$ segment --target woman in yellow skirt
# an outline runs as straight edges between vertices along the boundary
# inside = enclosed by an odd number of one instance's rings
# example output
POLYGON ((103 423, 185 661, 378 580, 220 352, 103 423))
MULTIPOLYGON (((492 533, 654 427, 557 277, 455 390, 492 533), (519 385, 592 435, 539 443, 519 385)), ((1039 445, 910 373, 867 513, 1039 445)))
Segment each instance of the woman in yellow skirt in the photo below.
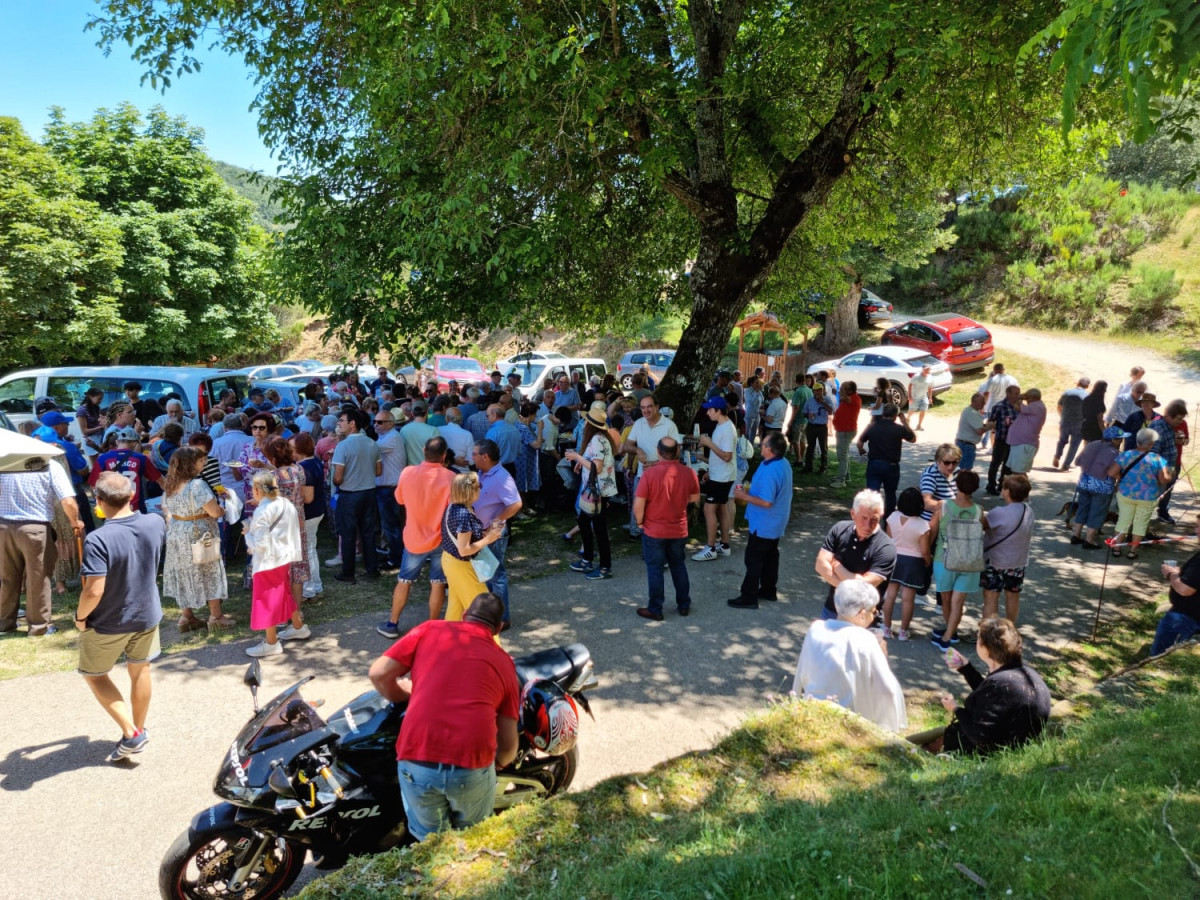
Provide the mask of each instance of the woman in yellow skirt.
POLYGON ((456 475, 452 484, 449 505, 444 516, 442 532, 442 566, 448 588, 448 601, 445 619, 449 621, 461 621, 465 612, 475 598, 488 590, 484 580, 476 570, 473 560, 481 564, 496 561, 487 547, 502 536, 504 522, 499 520, 486 529, 472 510, 480 492, 478 476, 473 472, 456 475), (486 551, 483 558, 479 558, 480 551, 486 551))

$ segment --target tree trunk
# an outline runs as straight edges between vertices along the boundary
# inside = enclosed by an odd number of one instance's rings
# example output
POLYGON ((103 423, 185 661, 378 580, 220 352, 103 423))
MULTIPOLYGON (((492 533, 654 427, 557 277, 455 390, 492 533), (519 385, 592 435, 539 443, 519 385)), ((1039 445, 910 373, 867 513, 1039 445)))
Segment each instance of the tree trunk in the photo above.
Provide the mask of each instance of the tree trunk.
POLYGON ((673 408, 675 422, 681 433, 690 432, 690 425, 718 369, 721 357, 730 336, 748 301, 738 301, 739 291, 729 291, 725 296, 714 290, 714 294, 706 297, 697 297, 694 302, 692 315, 680 338, 676 354, 656 393, 659 404, 673 408))
POLYGON ((839 355, 855 348, 859 340, 858 309, 862 291, 862 283, 856 280, 851 286, 849 291, 837 301, 827 315, 822 348, 825 353, 831 355, 839 355))

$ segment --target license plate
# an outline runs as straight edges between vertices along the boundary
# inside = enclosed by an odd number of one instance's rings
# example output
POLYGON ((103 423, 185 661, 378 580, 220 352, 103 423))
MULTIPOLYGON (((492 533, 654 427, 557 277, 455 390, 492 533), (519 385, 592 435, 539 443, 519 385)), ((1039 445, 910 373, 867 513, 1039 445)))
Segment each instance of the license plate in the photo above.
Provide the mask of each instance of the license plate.
POLYGON ((972 342, 964 345, 964 351, 976 351, 980 349, 981 345, 979 342, 972 342))

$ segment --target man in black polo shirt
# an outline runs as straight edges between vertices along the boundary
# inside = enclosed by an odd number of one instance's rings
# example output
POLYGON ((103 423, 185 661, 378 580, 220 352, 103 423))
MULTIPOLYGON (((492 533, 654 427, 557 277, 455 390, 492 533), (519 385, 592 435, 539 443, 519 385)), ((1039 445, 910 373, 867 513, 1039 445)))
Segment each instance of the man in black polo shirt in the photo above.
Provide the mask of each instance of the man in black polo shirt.
POLYGON ((843 581, 856 579, 866 581, 877 589, 890 578, 895 564, 896 554, 894 543, 880 525, 883 509, 883 500, 877 491, 868 489, 859 492, 854 498, 850 520, 835 524, 828 533, 816 560, 815 571, 830 587, 822 614, 823 619, 830 620, 838 618, 833 596, 836 588, 843 581))
POLYGON ((882 488, 884 495, 884 521, 896 507, 896 493, 899 481, 903 441, 915 443, 917 437, 907 423, 906 418, 892 402, 883 405, 882 416, 871 423, 860 435, 857 442, 857 448, 860 455, 864 454, 864 444, 869 444, 866 482, 868 489, 878 491, 882 488))

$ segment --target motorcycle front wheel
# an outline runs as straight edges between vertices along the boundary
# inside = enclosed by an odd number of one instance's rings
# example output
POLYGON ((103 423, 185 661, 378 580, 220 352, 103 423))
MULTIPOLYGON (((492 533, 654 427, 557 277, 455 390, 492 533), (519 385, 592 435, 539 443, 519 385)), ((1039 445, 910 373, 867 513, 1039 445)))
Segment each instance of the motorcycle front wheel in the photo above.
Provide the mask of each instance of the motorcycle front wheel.
MULTIPOLYGON (((177 838, 166 853, 160 866, 159 879, 160 892, 164 900, 207 900, 211 898, 227 898, 232 895, 229 885, 237 869, 236 858, 247 842, 254 842, 260 839, 247 829, 230 828, 223 831, 205 833, 191 840, 186 831, 177 838)), ((248 875, 244 888, 235 895, 243 900, 267 900, 281 896, 298 877, 305 861, 305 847, 291 842, 274 840, 248 875)))

